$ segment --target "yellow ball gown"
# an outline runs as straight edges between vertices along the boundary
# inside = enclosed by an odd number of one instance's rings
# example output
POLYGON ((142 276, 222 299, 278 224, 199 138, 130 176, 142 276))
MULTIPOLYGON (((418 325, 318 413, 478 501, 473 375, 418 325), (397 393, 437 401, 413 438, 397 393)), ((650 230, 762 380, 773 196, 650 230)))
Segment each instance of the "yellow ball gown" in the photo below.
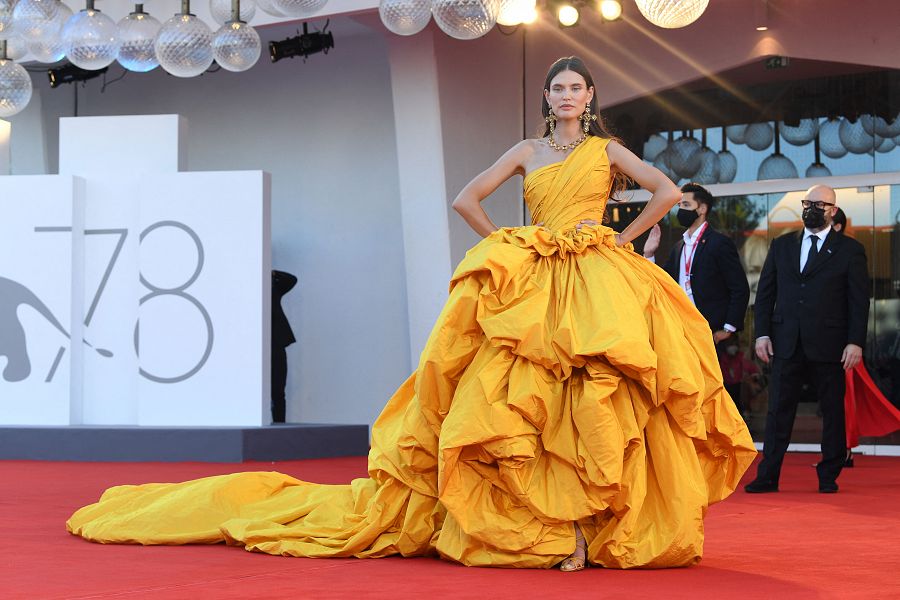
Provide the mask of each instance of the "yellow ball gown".
POLYGON ((574 521, 587 537, 589 562, 612 568, 688 566, 700 560, 703 548, 703 519, 708 506, 729 496, 756 455, 751 436, 724 387, 708 324, 668 274, 629 249, 616 247, 612 230, 604 226, 573 229, 578 220, 602 217, 612 180, 605 139, 590 137, 561 162, 542 167, 525 177, 525 197, 537 226, 498 229, 470 250, 452 277, 449 298, 429 338, 416 372, 397 390, 373 426, 367 478, 344 485, 314 485, 277 472, 250 472, 212 477, 181 483, 113 487, 96 503, 78 510, 66 523, 70 533, 101 543, 177 544, 226 542, 253 551, 304 557, 367 557, 436 555, 468 565, 547 568, 575 551, 574 521))

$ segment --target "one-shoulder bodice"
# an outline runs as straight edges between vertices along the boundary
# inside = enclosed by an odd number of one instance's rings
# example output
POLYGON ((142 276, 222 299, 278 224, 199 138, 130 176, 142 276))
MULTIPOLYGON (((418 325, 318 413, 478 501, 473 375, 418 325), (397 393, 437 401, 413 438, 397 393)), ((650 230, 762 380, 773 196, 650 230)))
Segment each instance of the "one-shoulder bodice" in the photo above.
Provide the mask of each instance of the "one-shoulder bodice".
POLYGON ((606 149, 609 139, 590 136, 562 161, 541 167, 529 173, 524 180, 524 197, 532 216, 532 224, 541 223, 552 231, 565 232, 573 228, 580 220, 589 219, 601 222, 611 187, 611 171, 606 149))

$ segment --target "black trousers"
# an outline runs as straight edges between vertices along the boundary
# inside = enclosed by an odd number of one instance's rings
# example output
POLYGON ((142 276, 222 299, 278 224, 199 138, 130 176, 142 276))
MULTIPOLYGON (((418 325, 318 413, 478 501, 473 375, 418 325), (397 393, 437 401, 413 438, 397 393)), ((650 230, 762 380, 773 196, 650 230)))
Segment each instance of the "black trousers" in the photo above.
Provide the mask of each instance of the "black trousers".
POLYGON ((814 387, 823 415, 823 428, 821 445, 822 459, 818 464, 817 471, 820 482, 829 483, 835 482, 844 464, 846 449, 845 415, 844 408, 845 376, 841 362, 824 362, 812 361, 807 358, 799 340, 793 356, 787 359, 774 358, 772 370, 764 441, 763 458, 758 467, 757 480, 774 483, 778 482, 785 453, 789 444, 803 382, 808 380, 814 387))
POLYGON ((743 415, 746 409, 741 396, 742 385, 739 381, 738 383, 724 384, 725 389, 734 402, 739 412, 743 415))
POLYGON ((272 421, 277 423, 281 422, 285 422, 286 414, 286 401, 285 392, 287 372, 287 357, 285 348, 272 348, 271 355, 271 403, 272 421))

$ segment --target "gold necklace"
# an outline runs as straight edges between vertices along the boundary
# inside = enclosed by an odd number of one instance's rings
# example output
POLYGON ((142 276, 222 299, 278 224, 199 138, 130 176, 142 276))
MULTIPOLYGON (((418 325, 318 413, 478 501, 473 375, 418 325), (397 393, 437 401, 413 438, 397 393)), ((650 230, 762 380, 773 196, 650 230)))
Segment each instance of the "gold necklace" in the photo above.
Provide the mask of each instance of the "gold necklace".
POLYGON ((548 141, 548 145, 555 150, 561 152, 574 149, 587 138, 587 134, 583 133, 579 138, 572 142, 566 145, 562 145, 557 144, 553 138, 554 132, 551 131, 549 135, 548 141))

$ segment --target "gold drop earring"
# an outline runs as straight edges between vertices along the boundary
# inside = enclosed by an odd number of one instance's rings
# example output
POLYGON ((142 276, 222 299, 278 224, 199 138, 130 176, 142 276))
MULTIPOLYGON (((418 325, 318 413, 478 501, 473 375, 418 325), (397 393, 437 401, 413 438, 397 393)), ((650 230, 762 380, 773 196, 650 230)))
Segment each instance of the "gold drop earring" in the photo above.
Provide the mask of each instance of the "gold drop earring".
POLYGON ((586 135, 589 131, 590 123, 597 120, 597 115, 591 114, 589 102, 585 107, 585 109, 581 117, 583 124, 583 131, 586 135))
POLYGON ((554 134, 555 130, 555 126, 557 118, 555 114, 548 105, 548 110, 549 114, 545 119, 549 126, 551 138, 554 134))

